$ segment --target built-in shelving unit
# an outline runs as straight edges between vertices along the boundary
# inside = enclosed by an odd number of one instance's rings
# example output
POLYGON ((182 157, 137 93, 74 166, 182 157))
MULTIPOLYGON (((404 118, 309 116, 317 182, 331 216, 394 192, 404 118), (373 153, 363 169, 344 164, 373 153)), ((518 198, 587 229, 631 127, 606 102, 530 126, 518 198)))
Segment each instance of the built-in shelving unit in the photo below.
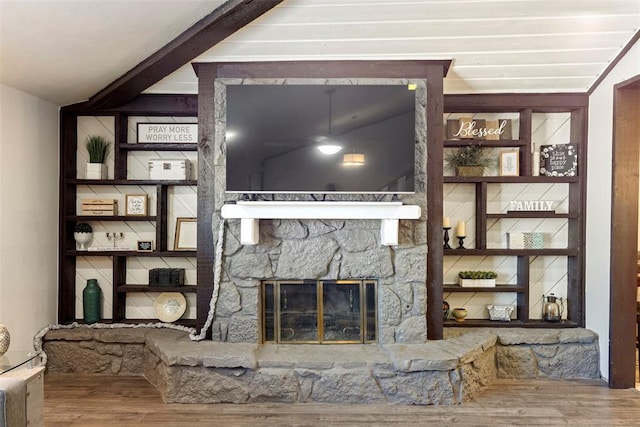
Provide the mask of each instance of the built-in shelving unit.
POLYGON ((127 295, 145 291, 143 283, 128 283, 126 279, 127 259, 153 257, 195 257, 197 261, 197 283, 191 283, 178 291, 197 295, 197 319, 179 321, 186 325, 203 325, 212 293, 214 241, 212 226, 216 217, 215 165, 221 152, 214 145, 217 128, 214 79, 242 76, 254 78, 276 78, 284 76, 303 78, 347 78, 351 77, 374 78, 405 76, 409 78, 425 78, 428 96, 426 100, 426 141, 428 156, 424 156, 429 178, 425 179, 427 230, 425 242, 428 246, 426 279, 427 297, 427 335, 429 339, 442 339, 444 326, 545 327, 550 328, 584 326, 584 276, 585 194, 587 142, 586 137, 588 96, 581 94, 561 94, 443 95, 442 80, 450 61, 426 63, 422 61, 332 61, 326 62, 303 61, 288 63, 268 63, 196 64, 199 81, 199 95, 141 95, 125 105, 105 111, 87 108, 87 103, 62 108, 60 118, 61 130, 59 322, 67 323, 81 319, 81 313, 76 313, 76 259, 85 256, 111 259, 113 282, 113 320, 125 322, 155 321, 152 319, 124 318, 127 295), (79 221, 91 222, 92 218, 77 213, 77 187, 121 186, 154 186, 157 197, 155 213, 142 217, 101 217, 95 221, 121 222, 139 227, 152 222, 156 231, 156 252, 117 251, 85 252, 76 250, 72 227, 79 221), (468 145, 470 140, 444 139, 443 117, 452 113, 518 116, 518 131, 510 139, 482 141, 482 147, 491 150, 518 150, 520 176, 457 177, 442 175, 443 151, 468 145), (579 175, 571 177, 545 177, 532 174, 532 134, 536 131, 533 118, 538 113, 561 113, 570 115, 570 130, 567 141, 578 145, 579 175), (96 181, 80 179, 77 172, 78 140, 78 118, 87 115, 112 117, 115 125, 114 179, 96 181), (556 323, 545 323, 530 316, 532 260, 553 257, 566 258, 564 269, 566 277, 566 320, 556 323), (487 230, 494 223, 536 219, 550 221, 563 221, 566 225, 566 246, 540 249, 514 249, 493 246, 487 230), (532 185, 567 186, 567 212, 497 212, 488 210, 490 190, 496 186, 532 185), (196 152, 203 173, 199 173, 199 181, 157 181, 142 179, 128 179, 128 156, 137 153, 151 154, 160 151, 196 152), (134 144, 128 137, 128 119, 133 116, 198 117, 199 134, 212 136, 195 144, 134 144), (184 186, 198 187, 198 251, 171 251, 168 247, 167 211, 168 189, 184 186), (469 318, 462 325, 442 317, 442 302, 444 293, 464 295, 515 294, 516 318, 509 322, 493 322, 484 318, 469 318), (503 280, 494 288, 462 288, 444 279, 443 265, 447 259, 466 259, 470 257, 491 258, 505 257, 515 264, 515 280, 503 280), (472 206, 475 235, 469 249, 442 249, 443 205, 448 203, 443 193, 444 186, 469 186, 468 198, 472 206))
MULTIPOLYGON (((445 117, 450 117, 450 113, 461 113, 466 116, 485 115, 516 117, 519 129, 517 139, 495 140, 463 139, 443 139, 444 149, 455 149, 474 144, 488 150, 517 150, 519 155, 519 176, 443 176, 443 185, 466 185, 470 192, 468 198, 473 205, 473 228, 475 232, 472 248, 456 249, 457 239, 451 235, 451 245, 455 249, 442 249, 445 265, 448 258, 463 260, 467 257, 474 257, 490 264, 492 259, 507 260, 511 258, 515 261, 515 283, 500 284, 486 288, 463 287, 444 281, 442 288, 443 294, 451 296, 459 295, 458 300, 472 301, 476 293, 479 301, 488 301, 484 295, 508 293, 514 295, 515 307, 515 318, 510 322, 490 321, 487 313, 482 317, 475 318, 471 316, 462 323, 444 319, 443 326, 539 327, 556 328, 584 326, 583 250, 584 246, 584 191, 586 156, 586 101, 576 105, 576 98, 559 96, 547 99, 545 105, 526 105, 528 99, 536 104, 536 98, 494 95, 485 97, 479 96, 455 97, 453 102, 445 102, 445 117), (532 116, 539 113, 547 114, 562 113, 570 117, 570 130, 568 139, 562 142, 578 145, 578 156, 579 172, 577 176, 537 176, 533 168, 532 116), (531 261, 544 258, 566 257, 566 292, 563 296, 566 302, 566 320, 559 322, 544 322, 530 315, 532 302, 531 287, 532 280, 531 261), (567 212, 543 211, 513 211, 489 212, 490 194, 495 198, 498 193, 490 191, 494 185, 504 189, 512 185, 527 185, 531 184, 558 185, 568 186, 567 212), (547 220, 561 220, 567 230, 566 247, 546 247, 539 249, 510 249, 506 246, 495 248, 495 235, 491 240, 488 236, 489 229, 505 220, 527 224, 527 221, 535 223, 547 220)), ((447 202, 445 190, 444 196, 445 216, 447 202)))
MULTIPOLYGON (((85 284, 77 282, 77 259, 107 260, 111 269, 103 269, 97 275, 110 271, 111 295, 104 295, 111 300, 112 313, 103 313, 105 321, 133 323, 158 321, 153 316, 146 318, 126 318, 128 295, 165 292, 197 293, 197 283, 187 283, 183 286, 173 287, 150 287, 145 283, 127 283, 128 260, 161 259, 169 266, 176 258, 197 258, 197 250, 175 251, 169 245, 174 230, 170 230, 169 206, 173 188, 186 187, 197 187, 197 180, 165 180, 143 179, 129 173, 130 161, 136 152, 147 153, 143 158, 172 156, 166 152, 197 152, 197 143, 135 143, 135 135, 129 135, 130 129, 134 129, 130 119, 150 121, 184 117, 191 122, 196 121, 195 97, 180 97, 180 102, 176 102, 175 96, 151 96, 138 98, 151 99, 155 102, 143 102, 143 108, 135 101, 114 111, 83 111, 82 105, 65 108, 61 116, 61 137, 62 143, 61 160, 60 205, 60 259, 59 322, 82 321, 82 312, 76 312, 77 291, 85 284), (82 178, 77 171, 80 167, 79 154, 83 147, 78 122, 81 116, 108 118, 113 122, 113 142, 110 148, 113 161, 110 179, 95 180, 82 178), (143 251, 101 248, 90 250, 77 250, 73 235, 74 225, 83 221, 92 225, 107 223, 135 233, 135 229, 155 230, 155 247, 153 251, 143 251), (132 188, 131 193, 145 193, 155 206, 148 206, 149 214, 142 216, 124 215, 122 205, 117 215, 109 216, 99 216, 83 215, 78 212, 79 189, 88 189, 99 197, 104 193, 106 198, 113 198, 113 189, 118 187, 132 188)), ((184 325, 195 326, 199 320, 186 318, 175 322, 184 325)), ((101 266, 105 266, 104 262, 96 261, 101 266)))

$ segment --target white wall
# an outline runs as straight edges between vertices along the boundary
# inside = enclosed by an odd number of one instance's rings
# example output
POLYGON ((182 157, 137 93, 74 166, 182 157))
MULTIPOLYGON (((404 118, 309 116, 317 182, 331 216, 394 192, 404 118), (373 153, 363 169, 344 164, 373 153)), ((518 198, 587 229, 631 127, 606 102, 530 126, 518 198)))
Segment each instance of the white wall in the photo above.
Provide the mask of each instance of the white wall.
POLYGON ((7 326, 11 335, 10 351, 31 351, 33 336, 43 327, 56 321, 57 300, 58 186, 58 106, 5 85, 0 85, 0 323, 7 326))
POLYGON ((598 333, 600 338, 601 373, 607 379, 609 375, 609 322, 610 280, 611 198, 613 111, 613 86, 634 76, 640 74, 640 42, 636 42, 632 49, 596 89, 591 96, 589 102, 588 164, 587 193, 586 274, 586 327, 598 333))

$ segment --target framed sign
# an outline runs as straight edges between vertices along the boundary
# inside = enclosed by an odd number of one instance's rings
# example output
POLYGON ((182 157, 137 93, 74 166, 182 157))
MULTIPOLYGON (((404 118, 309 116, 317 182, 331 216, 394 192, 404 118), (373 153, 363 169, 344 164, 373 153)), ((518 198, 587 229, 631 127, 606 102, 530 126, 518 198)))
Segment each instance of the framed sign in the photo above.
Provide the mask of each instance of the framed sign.
POLYGON ((197 123, 137 123, 137 142, 140 143, 197 143, 198 134, 197 123))
POLYGON ((153 250, 153 241, 143 241, 139 240, 141 241, 137 241, 137 251, 140 252, 152 252, 153 250))
POLYGON ((501 176, 519 176, 519 151, 509 151, 500 153, 499 170, 501 176))
POLYGON ((148 215, 148 196, 145 194, 137 194, 133 195, 127 194, 125 197, 125 216, 144 216, 148 215))
POLYGON ((197 218, 190 218, 180 217, 177 218, 174 245, 174 250, 179 251, 183 250, 185 251, 197 249, 197 218))
POLYGON ((578 163, 577 158, 577 146, 574 144, 555 144, 551 145, 540 145, 540 176, 576 176, 578 163))

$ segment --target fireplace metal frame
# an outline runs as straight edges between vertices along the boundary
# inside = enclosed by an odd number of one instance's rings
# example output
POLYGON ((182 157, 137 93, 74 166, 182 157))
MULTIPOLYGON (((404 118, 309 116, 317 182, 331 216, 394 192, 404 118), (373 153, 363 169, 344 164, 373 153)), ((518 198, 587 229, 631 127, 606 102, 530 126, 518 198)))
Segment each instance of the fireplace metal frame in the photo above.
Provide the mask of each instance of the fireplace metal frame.
POLYGON ((378 316, 377 281, 373 279, 350 279, 346 280, 266 280, 261 282, 261 334, 263 343, 288 344, 360 344, 377 342, 378 332, 378 316), (324 317, 323 288, 326 281, 340 285, 359 285, 359 308, 360 340, 324 340, 324 317), (316 301, 315 318, 317 326, 317 340, 305 340, 283 341, 281 334, 281 311, 282 303, 281 298, 280 285, 292 285, 307 285, 316 284, 316 301), (273 285, 273 340, 267 339, 267 303, 265 287, 269 285, 273 285), (373 304, 375 324, 374 339, 367 339, 369 328, 367 322, 367 290, 369 286, 373 286, 373 304))

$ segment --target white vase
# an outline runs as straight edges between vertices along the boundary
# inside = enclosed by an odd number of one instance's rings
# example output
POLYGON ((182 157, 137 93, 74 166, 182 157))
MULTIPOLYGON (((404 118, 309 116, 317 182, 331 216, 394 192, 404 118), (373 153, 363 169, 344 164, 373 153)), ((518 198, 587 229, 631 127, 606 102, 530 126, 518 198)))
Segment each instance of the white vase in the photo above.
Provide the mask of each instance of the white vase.
POLYGON ((100 163, 86 163, 86 179, 107 179, 107 165, 100 163))
POLYGON ((5 325, 0 325, 0 356, 4 355, 7 351, 9 347, 10 343, 10 335, 8 330, 5 325))
POLYGON ((79 246, 78 250, 87 250, 86 244, 92 239, 92 232, 74 232, 74 238, 75 240, 79 246))

